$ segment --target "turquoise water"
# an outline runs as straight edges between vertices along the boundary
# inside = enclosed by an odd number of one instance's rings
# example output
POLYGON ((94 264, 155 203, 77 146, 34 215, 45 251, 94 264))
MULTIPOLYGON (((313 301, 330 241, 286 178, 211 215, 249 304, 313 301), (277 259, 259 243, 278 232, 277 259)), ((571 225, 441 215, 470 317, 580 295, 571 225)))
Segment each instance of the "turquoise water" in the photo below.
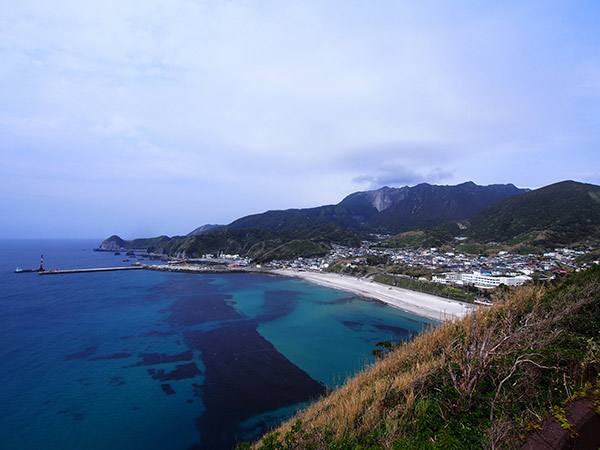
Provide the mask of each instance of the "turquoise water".
POLYGON ((147 271, 115 272, 41 276, 36 273, 13 274, 15 266, 37 268, 40 253, 44 253, 46 268, 76 268, 124 265, 123 256, 90 251, 99 241, 0 241, 0 441, 6 449, 58 448, 63 449, 139 448, 152 449, 202 448, 211 449, 230 448, 239 439, 247 439, 294 412, 298 406, 334 386, 372 360, 370 353, 377 341, 407 339, 431 323, 371 300, 297 280, 257 274, 194 275, 147 271))

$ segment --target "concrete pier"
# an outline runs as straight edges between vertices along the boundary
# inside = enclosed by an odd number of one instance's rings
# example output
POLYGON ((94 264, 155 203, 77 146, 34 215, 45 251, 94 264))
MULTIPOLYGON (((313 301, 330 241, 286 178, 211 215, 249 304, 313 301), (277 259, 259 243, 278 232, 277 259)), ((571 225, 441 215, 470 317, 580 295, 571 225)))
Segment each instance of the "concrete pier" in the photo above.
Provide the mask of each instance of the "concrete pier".
POLYGON ((128 270, 139 270, 145 268, 141 266, 128 266, 126 267, 117 267, 99 268, 79 269, 57 270, 40 271, 39 275, 58 274, 86 273, 93 272, 119 271, 128 270))
POLYGON ((271 273, 271 271, 260 268, 244 267, 230 267, 218 265, 214 266, 178 265, 152 265, 136 263, 136 265, 124 267, 114 267, 100 268, 78 269, 56 270, 49 270, 37 272, 41 275, 63 274, 82 273, 104 272, 109 271, 138 270, 149 270, 199 274, 222 273, 271 273))

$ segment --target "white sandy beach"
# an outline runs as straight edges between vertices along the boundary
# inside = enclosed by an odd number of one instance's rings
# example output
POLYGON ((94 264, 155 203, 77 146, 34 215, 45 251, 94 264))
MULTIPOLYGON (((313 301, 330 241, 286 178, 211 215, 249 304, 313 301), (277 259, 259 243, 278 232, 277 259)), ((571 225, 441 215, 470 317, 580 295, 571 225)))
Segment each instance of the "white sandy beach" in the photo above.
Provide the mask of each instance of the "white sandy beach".
POLYGON ((372 281, 345 275, 318 272, 302 271, 287 269, 279 269, 272 271, 280 275, 300 278, 324 286, 347 291, 375 299, 413 314, 438 321, 450 319, 460 319, 474 310, 478 306, 471 304, 439 297, 433 295, 390 286, 372 281))

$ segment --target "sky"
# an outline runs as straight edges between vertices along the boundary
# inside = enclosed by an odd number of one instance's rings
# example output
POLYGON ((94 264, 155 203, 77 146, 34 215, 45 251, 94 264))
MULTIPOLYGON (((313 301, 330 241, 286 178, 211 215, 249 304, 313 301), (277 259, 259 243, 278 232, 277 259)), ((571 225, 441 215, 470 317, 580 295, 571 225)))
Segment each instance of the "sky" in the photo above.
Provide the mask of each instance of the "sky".
POLYGON ((471 181, 481 185, 508 183, 532 189, 568 179, 600 185, 600 3, 596 1, 541 1, 239 0, 2 0, 0 8, 0 236, 12 238, 104 238, 116 233, 124 238, 182 235, 205 223, 226 224, 242 216, 262 211, 336 204, 351 192, 426 183, 451 185, 471 181))

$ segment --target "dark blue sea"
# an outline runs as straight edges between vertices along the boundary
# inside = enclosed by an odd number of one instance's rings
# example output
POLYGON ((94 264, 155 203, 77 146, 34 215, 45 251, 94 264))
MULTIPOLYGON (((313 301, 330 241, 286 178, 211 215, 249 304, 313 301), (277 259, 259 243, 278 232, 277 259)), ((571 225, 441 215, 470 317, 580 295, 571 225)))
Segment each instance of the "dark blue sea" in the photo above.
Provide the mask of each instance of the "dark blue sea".
POLYGON ((54 275, 14 274, 15 267, 36 268, 43 252, 45 269, 85 268, 129 265, 124 255, 91 251, 101 243, 97 240, 0 240, 0 444, 3 449, 227 449, 290 416, 306 402, 343 382, 345 378, 372 361, 371 351, 379 340, 405 340, 429 326, 431 322, 368 299, 294 279, 256 274, 195 275, 141 270, 135 271, 54 275))

